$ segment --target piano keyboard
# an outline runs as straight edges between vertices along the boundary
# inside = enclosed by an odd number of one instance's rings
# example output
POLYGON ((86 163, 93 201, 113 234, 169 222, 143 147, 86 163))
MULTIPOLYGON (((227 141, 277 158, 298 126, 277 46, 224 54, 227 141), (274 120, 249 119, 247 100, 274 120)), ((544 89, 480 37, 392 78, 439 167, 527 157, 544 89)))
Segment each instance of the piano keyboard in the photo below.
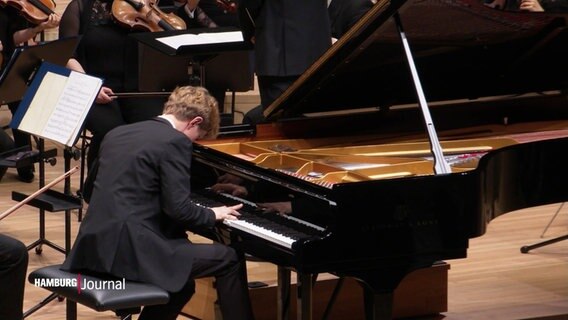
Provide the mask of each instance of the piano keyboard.
POLYGON ((289 249, 291 249, 293 243, 300 239, 317 236, 322 236, 325 230, 324 228, 294 217, 275 213, 266 213, 254 203, 244 199, 239 198, 229 194, 219 193, 207 189, 197 193, 192 194, 192 200, 198 205, 208 207, 214 207, 224 205, 234 205, 242 203, 244 207, 238 212, 242 215, 236 220, 224 220, 223 223, 228 226, 271 242, 289 249))

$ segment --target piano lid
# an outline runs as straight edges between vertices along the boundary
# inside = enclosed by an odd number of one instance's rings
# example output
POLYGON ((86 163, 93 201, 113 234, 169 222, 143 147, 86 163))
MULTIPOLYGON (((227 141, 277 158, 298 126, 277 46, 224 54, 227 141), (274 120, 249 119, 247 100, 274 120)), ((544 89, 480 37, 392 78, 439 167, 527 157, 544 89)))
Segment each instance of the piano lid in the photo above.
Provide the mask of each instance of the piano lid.
POLYGON ((265 112, 268 119, 291 118, 302 114, 360 108, 381 108, 417 102, 417 96, 398 32, 392 16, 398 10, 416 65, 426 97, 429 102, 454 100, 561 90, 568 89, 568 48, 567 13, 515 12, 494 9, 483 5, 482 0, 381 0, 347 33, 340 39, 273 103, 265 112))

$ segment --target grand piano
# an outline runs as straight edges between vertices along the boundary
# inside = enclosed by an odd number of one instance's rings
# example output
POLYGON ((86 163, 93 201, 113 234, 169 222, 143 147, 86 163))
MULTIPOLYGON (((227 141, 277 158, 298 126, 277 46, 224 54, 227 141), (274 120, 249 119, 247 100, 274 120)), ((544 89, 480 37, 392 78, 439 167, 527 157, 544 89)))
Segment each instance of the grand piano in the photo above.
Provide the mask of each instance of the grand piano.
POLYGON ((265 111, 268 123, 249 128, 236 127, 217 140, 199 142, 194 149, 192 187, 196 203, 207 206, 244 202, 241 219, 200 233, 240 248, 251 255, 278 265, 280 292, 278 318, 287 317, 286 297, 289 293, 290 269, 298 273, 298 319, 311 319, 311 285, 316 274, 326 272, 359 280, 366 288, 367 316, 371 319, 390 319, 392 315, 392 293, 403 278, 414 270, 430 266, 437 261, 467 257, 469 239, 482 236, 491 220, 503 214, 524 208, 568 200, 568 168, 564 157, 568 144, 568 48, 567 13, 533 13, 496 10, 474 0, 379 0, 377 4, 265 111), (449 166, 449 172, 435 171, 435 163, 441 161, 449 166), (221 181, 226 186, 238 186, 239 193, 233 194, 230 188, 218 189, 221 181), (421 94, 425 99, 431 124, 425 114, 421 94), (442 158, 434 156, 436 146, 441 148, 442 158))

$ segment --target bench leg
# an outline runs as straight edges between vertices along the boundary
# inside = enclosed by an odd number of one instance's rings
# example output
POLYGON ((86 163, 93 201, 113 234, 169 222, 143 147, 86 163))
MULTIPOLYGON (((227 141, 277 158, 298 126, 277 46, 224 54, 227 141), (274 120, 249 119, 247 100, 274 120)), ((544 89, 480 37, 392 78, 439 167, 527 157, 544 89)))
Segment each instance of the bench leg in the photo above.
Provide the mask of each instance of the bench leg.
POLYGON ((66 319, 69 320, 77 320, 77 306, 76 302, 69 300, 71 299, 66 299, 66 319))

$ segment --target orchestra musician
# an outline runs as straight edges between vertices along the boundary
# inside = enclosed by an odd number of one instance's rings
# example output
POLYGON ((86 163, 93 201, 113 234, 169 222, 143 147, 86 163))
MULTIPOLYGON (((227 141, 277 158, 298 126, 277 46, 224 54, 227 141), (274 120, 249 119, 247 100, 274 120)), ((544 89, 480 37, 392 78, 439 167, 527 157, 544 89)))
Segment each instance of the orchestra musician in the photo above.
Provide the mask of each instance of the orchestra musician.
POLYGON ((332 41, 333 43, 350 29, 368 10, 372 8, 373 4, 372 0, 331 0, 331 1, 328 7, 328 11, 330 18, 332 41))
POLYGON ((0 319, 5 320, 21 320, 23 317, 23 302, 26 274, 28 263, 28 252, 26 246, 20 241, 6 235, 0 234, 0 319))
POLYGON ((72 0, 66 8, 63 14, 59 31, 59 38, 83 35, 73 58, 69 60, 67 67, 75 71, 82 72, 102 78, 104 83, 88 115, 85 123, 86 127, 93 135, 87 156, 87 165, 89 169, 97 155, 102 140, 106 133, 117 126, 151 118, 160 114, 163 98, 142 99, 138 98, 116 98, 115 94, 123 92, 136 92, 138 88, 138 41, 128 35, 133 32, 146 32, 133 30, 115 22, 112 12, 113 0, 72 0))
MULTIPOLYGON (((59 25, 60 17, 54 13, 48 16, 46 20, 38 24, 33 24, 27 21, 17 8, 9 5, 0 6, 0 38, 2 58, 2 63, 0 71, 4 69, 5 65, 9 60, 16 46, 27 45, 32 45, 36 43, 35 40, 36 36, 45 30, 55 28, 59 25)), ((13 128, 14 148, 28 146, 31 148, 31 139, 29 134, 13 128)), ((27 182, 32 182, 34 178, 34 165, 22 167, 17 168, 19 181, 27 182)), ((18 101, 7 104, 13 116, 14 115, 20 102, 18 101)))
POLYGON ((213 227, 216 221, 227 219, 237 219, 238 211, 243 205, 216 207, 211 209, 198 206, 190 200, 190 166, 192 154, 192 142, 199 138, 214 138, 219 130, 219 117, 217 102, 203 87, 177 87, 165 103, 163 115, 153 119, 118 127, 109 132, 103 141, 98 158, 90 172, 88 181, 95 181, 89 198, 89 213, 83 221, 73 247, 62 267, 66 270, 101 272, 131 280, 154 284, 170 292, 170 299, 167 305, 148 306, 143 309, 139 319, 174 319, 195 291, 194 278, 215 276, 220 306, 224 320, 244 320, 253 318, 248 292, 245 267, 243 255, 229 247, 218 243, 208 244, 195 244, 188 240, 186 230, 203 227, 213 227))
POLYGON ((269 1, 251 0, 242 0, 238 8, 244 35, 254 43, 255 67, 261 99, 261 105, 253 109, 246 114, 243 122, 256 123, 264 121, 263 111, 275 100, 317 59, 331 46, 331 33, 326 0, 307 0, 303 1, 287 0, 273 0, 269 1))

